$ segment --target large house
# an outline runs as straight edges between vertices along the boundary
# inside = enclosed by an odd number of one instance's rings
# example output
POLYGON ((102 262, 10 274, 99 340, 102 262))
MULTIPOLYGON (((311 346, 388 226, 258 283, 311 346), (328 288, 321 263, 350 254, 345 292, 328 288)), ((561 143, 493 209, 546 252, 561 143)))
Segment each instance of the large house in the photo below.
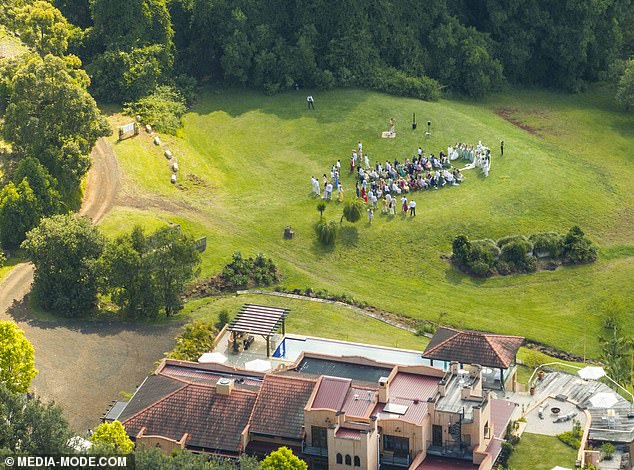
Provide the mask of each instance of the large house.
POLYGON ((220 364, 203 364, 167 359, 139 387, 131 399, 112 408, 105 419, 119 419, 135 443, 159 447, 167 452, 179 448, 233 457, 245 452, 261 456, 285 444, 308 462, 311 469, 400 469, 423 470, 462 468, 489 470, 500 453, 503 436, 517 408, 513 403, 495 398, 494 394, 483 387, 482 365, 452 362, 448 371, 425 365, 394 365, 357 357, 341 357, 305 352, 292 364, 280 367, 268 373, 244 371, 220 364))

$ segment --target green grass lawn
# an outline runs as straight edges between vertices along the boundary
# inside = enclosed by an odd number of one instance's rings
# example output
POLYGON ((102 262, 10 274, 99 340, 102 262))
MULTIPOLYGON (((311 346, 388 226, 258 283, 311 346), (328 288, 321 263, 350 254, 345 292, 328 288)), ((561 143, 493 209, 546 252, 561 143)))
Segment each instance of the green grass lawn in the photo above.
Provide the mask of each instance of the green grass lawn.
POLYGON ((564 444, 556 436, 548 436, 528 433, 524 433, 515 448, 509 459, 507 467, 510 470, 549 470, 558 465, 567 468, 574 468, 577 455, 577 451, 564 444))
MULTIPOLYGON (((321 288, 349 295, 389 311, 432 320, 447 311, 446 322, 456 326, 520 335, 579 355, 598 356, 598 341, 606 302, 617 305, 631 334, 634 330, 634 322, 625 320, 634 305, 634 168, 631 150, 634 146, 634 117, 612 108, 610 90, 598 88, 578 96, 535 91, 513 91, 489 97, 485 101, 447 100, 431 103, 357 90, 339 90, 315 93, 317 111, 305 111, 305 94, 287 93, 271 97, 250 91, 206 90, 184 120, 184 126, 176 137, 160 136, 179 161, 179 189, 170 184, 169 164, 147 134, 114 144, 124 181, 120 202, 101 224, 107 233, 115 234, 137 222, 152 228, 171 220, 197 236, 207 235, 209 249, 203 254, 202 276, 216 274, 237 249, 250 256, 260 252, 272 257, 283 271, 285 286, 321 288), (310 197, 310 176, 320 176, 339 158, 347 169, 349 154, 359 139, 372 160, 402 159, 413 154, 418 146, 435 153, 456 142, 485 143, 493 149, 492 169, 488 180, 471 170, 462 186, 415 194, 419 212, 415 219, 377 215, 371 227, 365 218, 355 225, 344 223, 336 246, 330 250, 316 243, 313 228, 319 217, 315 199, 310 197), (475 280, 453 270, 441 256, 450 252, 452 239, 463 232, 473 239, 543 231, 564 232, 577 223, 600 245, 601 259, 593 265, 560 269, 550 272, 475 280), (424 130, 411 131, 411 113, 416 112, 419 123, 432 120, 432 137, 425 140, 424 130), (397 139, 379 139, 391 115, 397 119, 397 139), (500 109, 532 129, 529 133, 496 114, 500 109), (291 225, 297 235, 292 241, 281 238, 285 225, 291 225), (499 157, 499 140, 505 140, 505 156, 499 157)), ((342 210, 340 203, 330 202, 324 216, 329 220, 339 220, 342 210)), ((354 189, 354 178, 343 171, 345 198, 350 199, 354 189)))
POLYGON ((229 297, 200 299, 189 302, 186 307, 184 313, 192 320, 199 320, 215 323, 219 312, 225 309, 232 318, 242 305, 246 303, 253 303, 291 309, 286 324, 286 331, 289 333, 355 342, 423 351, 429 341, 427 337, 417 337, 412 333, 386 324, 378 320, 365 316, 346 307, 301 300, 289 299, 259 295, 238 295, 229 297), (347 325, 343 329, 340 325, 347 325))

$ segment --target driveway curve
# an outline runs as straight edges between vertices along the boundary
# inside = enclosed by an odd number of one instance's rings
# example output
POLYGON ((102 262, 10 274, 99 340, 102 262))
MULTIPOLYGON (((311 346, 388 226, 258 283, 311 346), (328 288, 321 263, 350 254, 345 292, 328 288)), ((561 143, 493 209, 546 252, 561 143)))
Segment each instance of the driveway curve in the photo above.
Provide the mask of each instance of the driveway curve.
MULTIPOLYGON (((36 367, 39 371, 31 386, 32 390, 44 400, 53 400, 63 407, 65 415, 73 428, 82 435, 88 428, 94 428, 110 402, 121 397, 121 392, 132 392, 153 367, 154 362, 160 359, 173 345, 173 339, 178 331, 178 325, 157 326, 153 325, 58 319, 42 321, 33 318, 27 306, 27 298, 33 279, 33 266, 29 263, 20 263, 0 282, 0 319, 15 321, 35 348, 36 367)), ((83 203, 79 213, 91 218, 96 225, 103 218, 114 204, 120 181, 117 161, 113 149, 105 139, 99 139, 91 154, 92 164, 87 180, 83 203)))

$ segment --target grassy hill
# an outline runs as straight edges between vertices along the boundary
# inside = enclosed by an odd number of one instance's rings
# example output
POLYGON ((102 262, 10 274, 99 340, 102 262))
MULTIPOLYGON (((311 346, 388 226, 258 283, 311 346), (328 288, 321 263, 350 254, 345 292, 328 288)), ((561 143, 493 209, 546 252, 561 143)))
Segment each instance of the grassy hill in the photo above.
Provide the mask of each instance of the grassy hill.
MULTIPOLYGON (((634 146, 634 117, 613 109, 609 91, 598 88, 580 96, 533 91, 516 91, 493 96, 482 102, 447 100, 431 103, 356 90, 341 90, 315 93, 316 111, 306 111, 305 92, 268 97, 251 91, 208 90, 200 96, 177 137, 160 136, 176 157, 180 168, 178 188, 170 184, 169 164, 147 134, 114 145, 124 180, 119 203, 101 225, 112 235, 138 222, 152 227, 168 221, 179 223, 197 236, 206 235, 209 243, 202 265, 203 275, 215 274, 236 249, 250 255, 260 251, 274 258, 285 274, 284 284, 290 287, 314 287, 351 295, 385 310, 433 320, 446 311, 446 321, 457 326, 521 335, 579 355, 597 356, 602 317, 608 308, 620 312, 631 333, 634 291, 634 163, 631 150, 634 146), (410 157, 418 146, 435 153, 455 142, 484 143, 493 149, 492 169, 488 180, 472 169, 461 186, 415 194, 418 215, 415 219, 377 215, 371 227, 365 218, 355 225, 345 223, 334 250, 316 244, 313 228, 319 217, 315 199, 310 197, 310 176, 320 176, 339 158, 347 169, 351 150, 360 139, 372 161, 410 157), (600 261, 590 266, 562 268, 552 272, 473 280, 453 270, 441 256, 450 252, 452 239, 463 232, 473 239, 543 231, 564 231, 578 223, 601 248, 600 261), (393 115, 397 122, 397 139, 378 138, 393 115), (297 234, 293 240, 283 240, 281 231, 290 224, 297 234), (423 137, 426 120, 432 120, 432 137, 423 137), (419 130, 411 131, 412 112, 418 114, 419 130), (505 140, 505 155, 499 156, 499 140, 505 140)), ((342 210, 338 202, 331 202, 324 215, 329 220, 339 220, 342 210)), ((343 171, 346 200, 354 194, 354 178, 343 171)), ((113 124, 130 120, 114 115, 113 124)))

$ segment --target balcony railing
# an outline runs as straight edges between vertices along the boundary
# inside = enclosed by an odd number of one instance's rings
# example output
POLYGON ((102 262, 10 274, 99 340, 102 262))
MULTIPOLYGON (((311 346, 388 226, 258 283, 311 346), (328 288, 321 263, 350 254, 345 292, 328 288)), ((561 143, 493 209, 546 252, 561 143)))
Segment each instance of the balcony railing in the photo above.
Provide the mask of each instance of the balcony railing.
POLYGON ((457 444, 447 445, 433 445, 432 441, 427 441, 427 453, 431 455, 442 456, 446 457, 462 459, 467 460, 471 460, 473 456, 472 452, 465 446, 461 446, 457 444))
POLYGON ((400 456, 396 456, 390 453, 380 453, 380 463, 382 464, 400 467, 404 467, 409 468, 411 461, 410 455, 400 456))

